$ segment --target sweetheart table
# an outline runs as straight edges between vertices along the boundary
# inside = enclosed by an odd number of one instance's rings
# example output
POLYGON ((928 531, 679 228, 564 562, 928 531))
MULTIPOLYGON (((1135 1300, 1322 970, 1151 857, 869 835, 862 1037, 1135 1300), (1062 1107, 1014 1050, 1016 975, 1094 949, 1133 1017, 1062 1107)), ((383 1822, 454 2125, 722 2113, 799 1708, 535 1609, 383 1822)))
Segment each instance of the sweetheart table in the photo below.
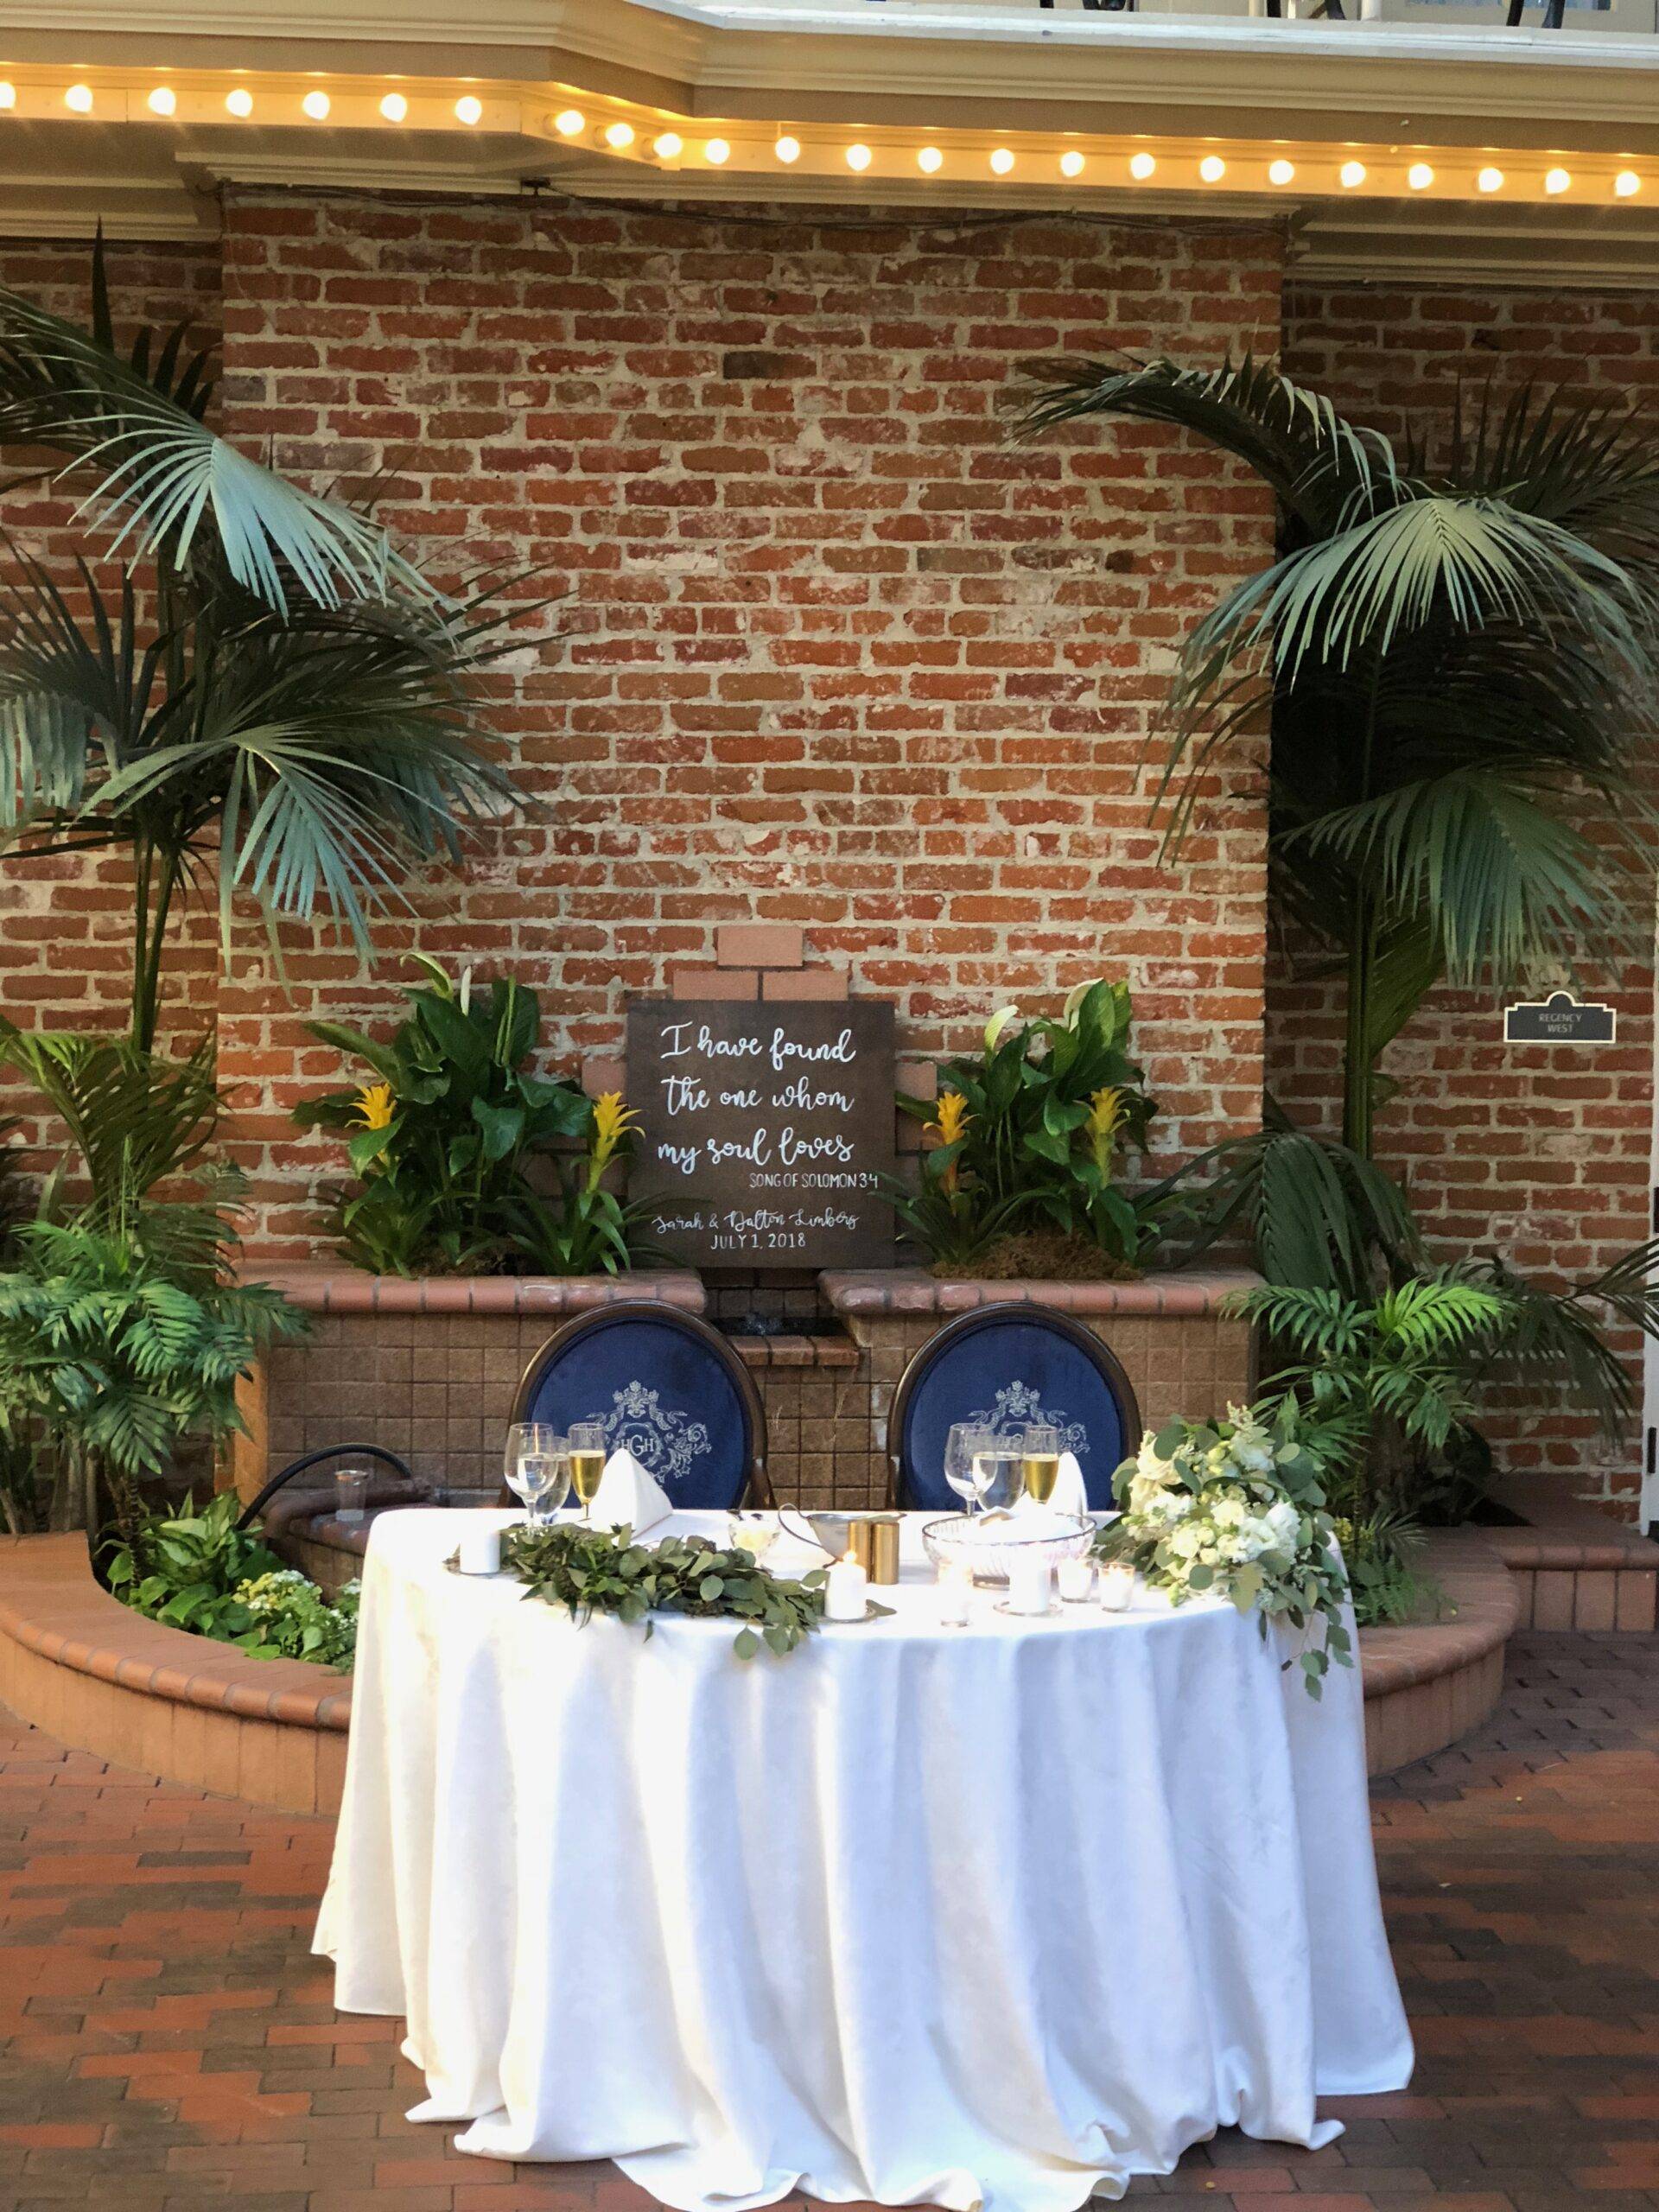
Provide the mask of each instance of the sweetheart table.
MULTIPOLYGON (((468 2124, 459 2147, 502 2159, 607 2159, 667 2205, 737 2212, 788 2196, 1061 2212, 1172 2166, 1218 2126, 1315 2147, 1340 2132, 1316 2116, 1315 2096, 1392 2091, 1408 2081, 1412 2051, 1382 1925, 1369 1828, 1358 1673, 1335 1668, 1317 1705, 1255 1623, 1213 1601, 1014 1619, 978 1592, 968 1627, 944 1627, 911 1517, 890 1618, 823 1629, 788 1656, 734 1657, 734 1622, 655 1616, 653 1635, 606 1618, 580 1626, 508 1578, 462 1579, 442 1563, 474 1514, 420 1508, 378 1516, 366 1557, 346 1792, 315 1948, 335 1960, 340 2009, 407 2017, 407 2050, 429 2090, 412 2118, 468 2124)), ((725 1516, 683 1515, 653 1534, 723 1531, 725 1516)), ((808 1556, 781 1539, 766 1564, 799 1573, 808 1556)))

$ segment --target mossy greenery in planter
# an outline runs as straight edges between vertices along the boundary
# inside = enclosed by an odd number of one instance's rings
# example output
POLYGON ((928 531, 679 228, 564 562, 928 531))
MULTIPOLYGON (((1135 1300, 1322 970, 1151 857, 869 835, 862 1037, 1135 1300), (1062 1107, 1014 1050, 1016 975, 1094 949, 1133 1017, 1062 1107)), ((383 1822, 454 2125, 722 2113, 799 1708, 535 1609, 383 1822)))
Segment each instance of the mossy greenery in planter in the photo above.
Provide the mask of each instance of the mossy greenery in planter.
POLYGON ((941 1269, 963 1269, 982 1276, 1047 1274, 1112 1276, 1138 1273, 1160 1234, 1157 1211, 1119 1186, 1116 1169, 1126 1151, 1144 1149, 1155 1105, 1145 1090, 1142 1070, 1128 1055, 1133 1009, 1126 984, 1097 980, 1071 992, 1060 1019, 1022 1021, 1016 1007, 1004 1007, 988 1023, 981 1052, 942 1064, 935 1101, 899 1094, 899 1108, 925 1123, 918 1188, 894 1185, 893 1202, 903 1228, 941 1269))

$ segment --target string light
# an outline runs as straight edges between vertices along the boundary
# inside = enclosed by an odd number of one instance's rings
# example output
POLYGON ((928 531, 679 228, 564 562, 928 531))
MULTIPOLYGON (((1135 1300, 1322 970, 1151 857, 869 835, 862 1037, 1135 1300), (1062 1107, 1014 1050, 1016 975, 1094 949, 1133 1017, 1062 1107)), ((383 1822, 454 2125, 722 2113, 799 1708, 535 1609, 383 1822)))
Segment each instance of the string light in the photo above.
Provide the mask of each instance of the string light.
POLYGON ((671 130, 659 135, 653 142, 653 151, 662 160, 671 160, 678 156, 683 149, 683 140, 680 135, 671 130))
POLYGON ((9 81, 0 81, 0 111, 10 111, 15 108, 17 96, 15 86, 9 81))
POLYGON ((625 121, 613 121, 605 129, 603 135, 606 143, 616 150, 624 150, 634 143, 635 133, 632 126, 625 121))
POLYGON ((385 95, 379 103, 379 112, 386 121, 396 124, 401 123, 406 118, 408 111, 408 99, 399 92, 392 92, 385 95))
POLYGON ((1426 190, 1434 181, 1434 171, 1427 162, 1418 162, 1411 166, 1408 172, 1408 184, 1413 191, 1426 190))
POLYGON ((791 165, 800 158, 802 149, 800 142, 792 136, 783 136, 775 142, 774 153, 777 159, 787 165, 791 165))
POLYGON ((224 105, 232 115, 244 119, 251 114, 254 105, 252 93, 245 87, 236 87, 226 94, 224 105))
POLYGON ((1502 188, 1505 181, 1503 172, 1494 166, 1487 166, 1479 171, 1477 180, 1478 187, 1481 192, 1488 194, 1498 191, 1502 188))
POLYGON ((465 126, 474 126, 480 121, 483 112, 482 104, 475 96, 465 95, 456 100, 454 111, 458 120, 465 126))
POLYGON ((999 147, 992 150, 988 158, 990 169, 998 175, 1006 175, 1013 170, 1015 165, 1015 156, 1011 150, 1004 147, 999 147))
POLYGON ((1082 153, 1074 149, 1070 149, 1061 155, 1058 165, 1062 174, 1069 178, 1075 178, 1082 174, 1085 166, 1085 160, 1082 153))
POLYGON ((329 96, 321 91, 312 91, 305 95, 302 103, 303 111, 311 120, 319 121, 326 119, 330 112, 331 102, 329 96))
POLYGON ((862 172, 869 168, 872 159, 871 151, 868 145, 859 143, 855 143, 847 147, 844 156, 847 165, 855 172, 862 172))
POLYGON ((83 114, 90 112, 93 105, 93 95, 91 88, 84 84, 77 83, 68 87, 64 95, 65 105, 73 112, 83 114))
POLYGON ((1151 178, 1155 172, 1157 164, 1154 156, 1145 151, 1137 153, 1129 159, 1128 167, 1131 176, 1137 181, 1143 181, 1151 178))
POLYGON ((175 114, 177 105, 176 94, 169 86, 156 86, 147 96, 147 105, 151 111, 160 117, 169 118, 175 114))
POLYGON ((1270 163, 1268 172, 1269 181, 1275 186, 1287 186, 1294 181, 1295 174, 1294 165, 1287 159, 1280 158, 1270 163))
POLYGON ((1563 168, 1556 167, 1548 172, 1545 178, 1545 189, 1550 195, 1557 195, 1568 190, 1573 183, 1570 173, 1563 168))
POLYGON ((1629 170, 1618 173, 1614 181, 1614 191, 1617 196, 1626 198, 1633 196, 1641 190, 1641 180, 1637 173, 1629 170))
POLYGON ((1199 163, 1199 175, 1205 181, 1213 183, 1220 181, 1225 175, 1226 164, 1221 157, 1213 155, 1206 157, 1199 163))
POLYGON ((586 128, 586 118, 581 111, 570 107, 559 112, 554 118, 555 128, 560 135, 568 138, 581 135, 586 128))
POLYGON ((916 157, 918 167, 928 175, 935 174, 943 167, 944 155, 937 146, 926 145, 919 149, 916 157))
POLYGON ((1339 172, 1340 181, 1344 188, 1354 189, 1363 184, 1367 173, 1363 164, 1356 160, 1351 160, 1344 164, 1339 172))
POLYGON ((729 143, 721 138, 715 137, 706 142, 703 151, 706 160, 710 163, 716 166, 723 165, 730 157, 731 149, 729 143))

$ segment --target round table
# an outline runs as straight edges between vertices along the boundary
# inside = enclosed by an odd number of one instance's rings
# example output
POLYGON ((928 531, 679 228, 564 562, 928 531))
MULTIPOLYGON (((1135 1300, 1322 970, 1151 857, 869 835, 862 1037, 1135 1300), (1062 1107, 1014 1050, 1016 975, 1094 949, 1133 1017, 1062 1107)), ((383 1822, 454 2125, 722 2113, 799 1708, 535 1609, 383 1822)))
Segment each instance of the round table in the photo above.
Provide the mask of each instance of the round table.
MULTIPOLYGON (((1393 2091, 1409 2079, 1412 2051, 1382 1930, 1369 1832, 1358 1674, 1336 1668, 1318 1704, 1255 1619, 1210 1601, 1174 1610, 1149 1592, 1127 1614, 1069 1606, 1040 1621, 1013 1618, 980 1592, 967 1628, 944 1626, 912 1521, 891 1618, 823 1630, 790 1656, 737 1659, 733 1622, 655 1616, 652 1634, 602 1618, 580 1626, 508 1578, 463 1579, 443 1564, 471 1514, 423 1509, 378 1516, 367 1556, 346 1793, 315 1948, 335 1960, 341 2010, 401 2015, 430 2094, 413 2117, 469 2124, 460 2147, 505 2159, 609 2159, 669 2206, 743 2208, 786 2196, 1059 2212, 1158 2172, 1220 2126, 1314 2146, 1339 2131, 1316 2117, 1315 2095, 1393 2091)), ((724 1516, 683 1515, 654 1533, 724 1532, 724 1516)), ((781 1541, 768 1565, 797 1573, 806 1555, 781 1541)))

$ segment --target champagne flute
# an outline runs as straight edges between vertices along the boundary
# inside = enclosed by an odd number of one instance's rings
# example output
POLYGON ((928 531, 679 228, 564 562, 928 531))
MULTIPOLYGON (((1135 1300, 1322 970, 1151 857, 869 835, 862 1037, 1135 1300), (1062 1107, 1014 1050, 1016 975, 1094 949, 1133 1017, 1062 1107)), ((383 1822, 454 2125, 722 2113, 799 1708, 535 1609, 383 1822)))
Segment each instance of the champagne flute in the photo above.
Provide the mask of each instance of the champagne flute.
POLYGON ((584 1522, 589 1519, 592 1501, 602 1475, 607 1457, 603 1428, 599 1423, 572 1424, 569 1435, 569 1450, 571 1480, 582 1507, 584 1522))
POLYGON ((549 1424, 520 1422, 509 1427, 505 1459, 505 1474, 508 1484, 525 1507, 527 1525, 543 1526, 549 1515, 562 1502, 569 1489, 568 1461, 563 1454, 563 1440, 549 1424), (564 1475, 564 1487, 544 1512, 543 1503, 557 1486, 562 1468, 564 1475))
POLYGON ((1052 1495, 1058 1478, 1060 1452, 1060 1439, 1058 1430, 1050 1426, 1029 1426, 1025 1432, 1021 1458, 1021 1471, 1025 1492, 1035 1502, 1045 1504, 1052 1495))

